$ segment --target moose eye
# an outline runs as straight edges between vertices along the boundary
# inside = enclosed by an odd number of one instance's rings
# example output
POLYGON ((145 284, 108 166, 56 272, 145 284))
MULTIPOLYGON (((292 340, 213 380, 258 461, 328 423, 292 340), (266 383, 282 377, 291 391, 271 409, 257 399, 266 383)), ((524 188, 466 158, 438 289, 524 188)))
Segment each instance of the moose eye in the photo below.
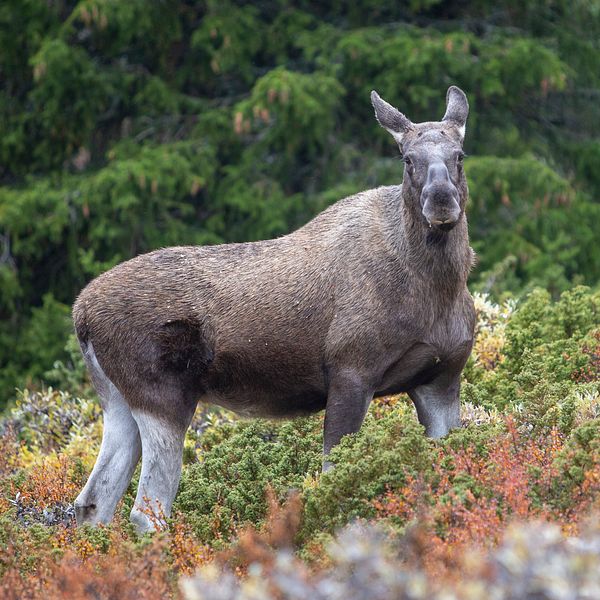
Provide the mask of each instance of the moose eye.
POLYGON ((412 167, 412 163, 411 159, 407 156, 403 156, 402 161, 403 159, 403 161, 407 167, 412 167))
POLYGON ((461 162, 462 164, 465 157, 466 156, 464 152, 459 152, 457 156, 457 161, 460 165, 461 162))

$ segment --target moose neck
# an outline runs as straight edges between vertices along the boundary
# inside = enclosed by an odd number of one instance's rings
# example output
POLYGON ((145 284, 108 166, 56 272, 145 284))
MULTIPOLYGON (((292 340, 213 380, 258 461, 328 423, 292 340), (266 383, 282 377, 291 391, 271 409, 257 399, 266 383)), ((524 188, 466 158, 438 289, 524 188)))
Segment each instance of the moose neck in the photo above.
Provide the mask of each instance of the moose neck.
MULTIPOLYGON (((426 288, 442 291, 448 299, 453 298, 465 288, 473 260, 473 255, 469 244, 467 222, 464 211, 459 221, 452 230, 445 232, 428 226, 420 211, 420 204, 414 190, 403 185, 401 195, 394 204, 397 212, 396 222, 401 231, 396 230, 397 249, 405 256, 417 280, 421 281, 426 288)), ((466 184, 461 192, 467 195, 466 184)))

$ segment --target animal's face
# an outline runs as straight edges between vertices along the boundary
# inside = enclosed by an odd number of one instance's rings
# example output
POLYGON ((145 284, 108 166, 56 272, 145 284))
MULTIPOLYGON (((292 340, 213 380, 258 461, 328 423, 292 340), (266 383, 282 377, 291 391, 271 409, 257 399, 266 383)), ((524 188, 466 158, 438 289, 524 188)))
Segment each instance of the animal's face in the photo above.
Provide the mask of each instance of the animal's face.
POLYGON ((453 86, 447 92, 447 109, 442 121, 415 124, 373 92, 372 99, 378 122, 391 133, 398 143, 405 165, 403 185, 409 187, 413 193, 408 196, 418 199, 420 211, 426 224, 442 231, 448 231, 456 225, 464 210, 465 195, 460 191, 466 187, 463 165, 464 154, 462 148, 468 111, 468 105, 466 97, 462 91, 453 86))

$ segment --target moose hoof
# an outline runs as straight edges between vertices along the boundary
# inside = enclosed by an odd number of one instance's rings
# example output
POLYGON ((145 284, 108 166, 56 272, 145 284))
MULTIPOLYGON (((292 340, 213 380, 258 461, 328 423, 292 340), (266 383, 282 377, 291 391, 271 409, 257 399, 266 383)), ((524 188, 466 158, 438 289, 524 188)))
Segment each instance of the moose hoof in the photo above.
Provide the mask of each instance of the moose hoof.
POLYGON ((97 510, 96 504, 87 504, 87 505, 79 503, 76 501, 74 506, 75 514, 76 521, 79 526, 85 523, 90 523, 94 524, 96 522, 97 510))
POLYGON ((322 473, 326 473, 333 470, 335 466, 334 463, 328 460, 324 460, 322 466, 322 473))
POLYGON ((147 533, 153 533, 158 529, 146 514, 139 510, 134 508, 130 514, 130 520, 134 526, 137 532, 141 535, 147 533))

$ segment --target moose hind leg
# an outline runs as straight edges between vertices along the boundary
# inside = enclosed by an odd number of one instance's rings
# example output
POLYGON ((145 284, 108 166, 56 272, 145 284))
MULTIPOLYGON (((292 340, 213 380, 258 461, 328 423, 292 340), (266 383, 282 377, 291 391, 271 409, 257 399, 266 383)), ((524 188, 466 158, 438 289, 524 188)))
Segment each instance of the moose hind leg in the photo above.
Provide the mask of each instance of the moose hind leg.
POLYGON ((77 522, 81 524, 86 522, 91 524, 108 523, 112 518, 118 502, 128 486, 141 454, 141 444, 138 428, 126 401, 114 385, 103 372, 96 359, 91 346, 84 354, 94 384, 100 397, 104 413, 103 434, 100 451, 93 469, 85 486, 75 501, 75 510, 77 522))
POLYGON ((443 374, 431 383, 419 386, 410 391, 409 395, 415 405, 420 423, 424 426, 426 435, 433 438, 440 438, 446 435, 450 430, 461 426, 460 413, 460 374, 449 377, 443 374))
POLYGON ((134 506, 131 513, 131 520, 140 533, 154 531, 162 518, 170 516, 173 501, 177 491, 181 474, 183 449, 185 434, 194 410, 189 408, 183 419, 171 419, 141 410, 135 410, 133 414, 139 428, 142 445, 142 469, 134 506))

